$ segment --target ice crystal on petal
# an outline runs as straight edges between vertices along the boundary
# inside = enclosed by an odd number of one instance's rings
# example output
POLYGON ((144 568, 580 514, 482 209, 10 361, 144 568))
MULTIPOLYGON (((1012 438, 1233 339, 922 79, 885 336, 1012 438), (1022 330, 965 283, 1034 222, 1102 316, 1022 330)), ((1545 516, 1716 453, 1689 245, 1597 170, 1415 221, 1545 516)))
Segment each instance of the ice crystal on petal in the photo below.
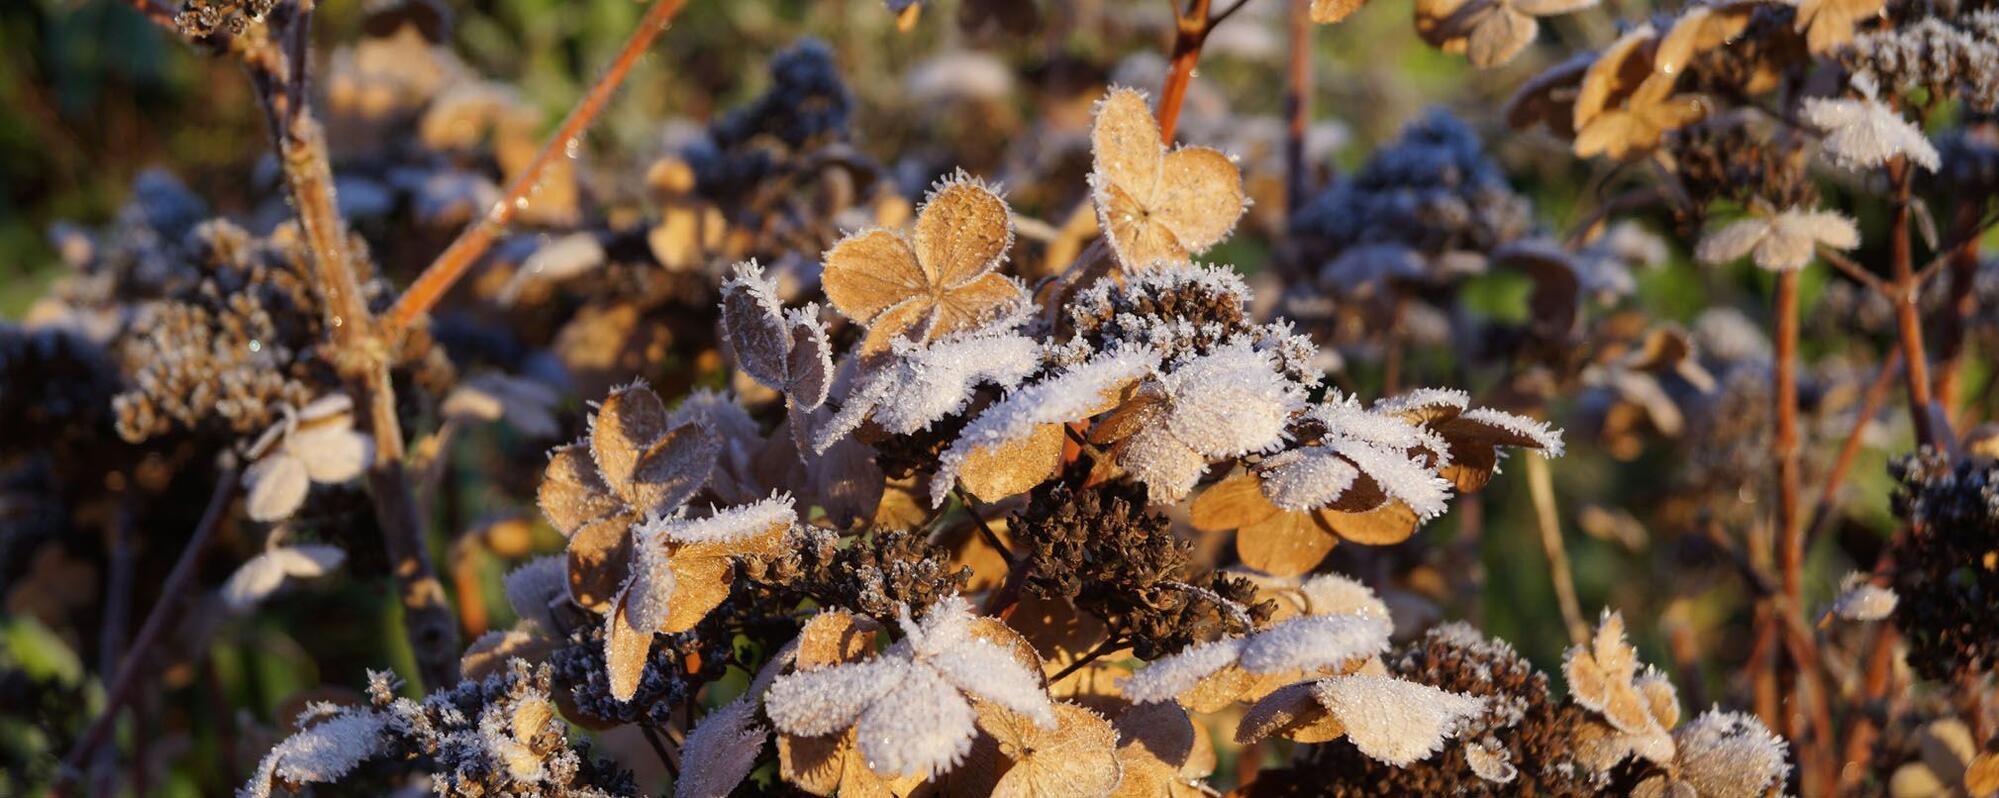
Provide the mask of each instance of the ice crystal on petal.
POLYGON ((1265 630, 1244 639, 1239 660, 1244 669, 1257 673, 1276 673, 1335 665, 1357 658, 1379 654, 1387 649, 1392 625, 1386 617, 1370 618, 1353 615, 1338 614, 1299 616, 1282 621, 1265 630))
POLYGON ((679 543, 730 543, 754 537, 770 531, 773 527, 788 526, 796 520, 793 497, 787 495, 777 495, 752 504, 724 508, 698 520, 666 519, 656 522, 659 533, 666 538, 679 543))
POLYGON ((1937 150, 1918 128, 1896 111, 1868 94, 1860 100, 1844 99, 1805 98, 1804 117, 1807 122, 1827 132, 1823 142, 1823 152, 1837 165, 1857 171, 1879 167, 1898 155, 1906 155, 1910 161, 1933 172, 1939 168, 1940 158, 1937 150))
POLYGON ((1314 686, 1314 695, 1346 728, 1346 736, 1363 754, 1393 766, 1404 766, 1440 751, 1444 742, 1456 734, 1459 723, 1483 710, 1484 702, 1480 699, 1413 682, 1383 676, 1357 675, 1324 679, 1314 686))
POLYGON ((301 731, 275 746, 260 763, 253 778, 237 791, 238 798, 268 798, 274 780, 297 785, 334 782, 379 751, 387 718, 375 712, 357 711, 336 715, 301 731))
POLYGON ((859 749, 871 770, 884 775, 911 775, 934 776, 950 770, 969 752, 977 731, 974 712, 969 702, 934 669, 914 667, 906 669, 895 685, 895 695, 885 700, 875 700, 862 714, 857 727, 859 749))
POLYGON ((1167 428, 1192 450, 1213 458, 1232 457, 1266 449, 1281 443, 1289 414, 1301 405, 1298 387, 1277 372, 1271 354, 1257 351, 1245 343, 1237 343, 1180 366, 1160 378, 1173 406, 1167 416, 1167 428))
POLYGON ((862 380, 848 397, 845 405, 816 435, 813 446, 821 454, 869 418, 890 433, 905 434, 927 429, 931 423, 964 409, 978 384, 993 384, 1010 389, 1041 365, 1042 348, 1036 340, 1010 332, 988 333, 960 336, 916 348, 903 343, 896 347, 896 358, 862 380))
POLYGON ((1311 615, 1355 615, 1365 618, 1386 620, 1390 618, 1388 608, 1370 588, 1350 578, 1337 574, 1328 573, 1314 576, 1303 581, 1298 588, 1308 601, 1307 613, 1311 615))
POLYGON ((1198 645, 1157 660, 1122 682, 1123 695, 1134 702, 1149 703, 1172 700, 1175 696, 1192 688, 1206 677, 1235 662, 1243 651, 1244 641, 1238 637, 1198 645))
POLYGON ((819 736, 842 730, 854 724, 868 706, 896 691, 911 669, 906 660, 884 657, 857 663, 844 664, 787 674, 774 680, 765 700, 766 712, 774 725, 785 733, 802 736, 819 736))
POLYGON ((1354 463, 1361 472, 1374 479, 1388 495, 1405 503, 1421 518, 1433 518, 1448 509, 1450 483, 1401 451, 1388 451, 1369 444, 1346 441, 1335 441, 1330 444, 1331 449, 1354 463))
POLYGON ((745 695, 711 712, 688 734, 681 751, 681 759, 685 766, 675 784, 675 798, 724 798, 754 769, 769 731, 757 722, 757 704, 753 696, 745 695))
POLYGON ((1109 395, 1151 371, 1158 361, 1149 351, 1121 350, 1079 364, 1052 378, 1026 386, 978 414, 960 434, 957 440, 940 457, 938 471, 930 486, 932 504, 940 503, 956 480, 960 468, 974 451, 1023 438, 1039 426, 1078 420, 1100 410, 1109 395))
POLYGON ((1543 421, 1489 407, 1481 407, 1466 411, 1461 418, 1518 435, 1534 442, 1533 451, 1545 458, 1559 457, 1564 453, 1565 447, 1561 432, 1543 421))
POLYGON ((1770 732, 1758 719, 1744 713, 1710 710, 1695 719, 1676 734, 1681 780, 1693 786, 1701 796, 1744 796, 1763 795, 1771 786, 1785 783, 1790 771, 1786 741, 1770 732))
POLYGON ((970 638, 922 660, 955 687, 1026 716, 1045 728, 1052 727, 1056 720, 1053 706, 1038 676, 1023 668, 1012 652, 984 639, 970 638))
POLYGON ((1309 510, 1330 504, 1346 492, 1358 479, 1360 472, 1352 463, 1322 446, 1286 451, 1267 459, 1261 469, 1261 489, 1272 504, 1283 510, 1309 510))

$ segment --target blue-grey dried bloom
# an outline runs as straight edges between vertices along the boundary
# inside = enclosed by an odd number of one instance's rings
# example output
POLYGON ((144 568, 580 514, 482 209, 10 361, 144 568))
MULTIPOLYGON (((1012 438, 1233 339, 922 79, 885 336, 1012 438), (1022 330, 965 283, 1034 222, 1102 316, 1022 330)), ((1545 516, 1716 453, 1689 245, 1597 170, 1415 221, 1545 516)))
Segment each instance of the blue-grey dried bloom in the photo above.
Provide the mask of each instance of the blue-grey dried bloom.
MULTIPOLYGON (((1395 246, 1415 253, 1430 279, 1445 279, 1453 271, 1482 266, 1486 252, 1530 232, 1530 201, 1512 191, 1499 167, 1484 155, 1474 131, 1450 114, 1439 109, 1410 125, 1397 142, 1380 150, 1354 174, 1332 186, 1295 215, 1290 227, 1310 258, 1329 266, 1347 252, 1369 246, 1395 246)), ((1327 287, 1344 294, 1357 288, 1327 274, 1327 287)))
POLYGON ((1850 73, 1892 93, 1925 89, 1933 100, 1960 99, 1975 109, 1989 112, 1999 106, 1999 11, 1983 9, 1953 18, 1931 16, 1909 23, 1862 34, 1838 53, 1838 58, 1850 73))

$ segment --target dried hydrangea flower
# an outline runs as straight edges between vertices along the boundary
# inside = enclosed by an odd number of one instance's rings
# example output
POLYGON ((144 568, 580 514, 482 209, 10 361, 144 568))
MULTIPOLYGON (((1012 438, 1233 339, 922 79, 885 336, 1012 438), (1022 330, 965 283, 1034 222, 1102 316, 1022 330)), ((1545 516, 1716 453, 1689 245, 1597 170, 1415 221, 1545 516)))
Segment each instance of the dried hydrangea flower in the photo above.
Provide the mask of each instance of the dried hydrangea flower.
POLYGON ((345 561, 345 551, 335 546, 320 544, 301 544, 290 546, 272 546, 244 563, 232 574, 222 588, 221 595, 225 606, 239 612, 251 609, 273 594, 289 580, 304 580, 323 576, 338 568, 345 561))
POLYGON ((1187 496, 1212 461, 1273 449, 1284 441, 1286 420, 1302 403, 1302 390, 1278 371, 1275 357, 1246 343, 1232 344, 1186 362, 1140 384, 1135 394, 1089 434, 1092 443, 1109 446, 1109 453, 1118 465, 1147 486, 1154 502, 1175 502, 1187 496))
POLYGON ((1365 4, 1365 0, 1310 0, 1309 17, 1314 24, 1333 24, 1343 20, 1358 10, 1365 4))
POLYGON ((1646 778, 1633 789, 1633 798, 1672 798, 1679 795, 1695 798, 1754 798, 1781 794, 1790 772, 1788 744, 1751 715, 1713 710, 1701 715, 1674 733, 1678 756, 1667 773, 1646 778))
POLYGON ((880 228, 858 232, 839 241, 826 254, 822 281, 827 298, 842 314, 869 329, 860 351, 867 356, 887 352, 898 337, 929 341, 981 326, 1025 300, 1025 292, 1016 281, 995 271, 1005 258, 1013 240, 1012 215, 1002 197, 962 172, 938 184, 920 207, 912 235, 880 228))
POLYGON ((628 700, 636 690, 655 635, 689 631, 728 597, 738 558, 776 556, 785 541, 785 534, 797 520, 790 497, 785 496, 737 507, 721 509, 695 520, 682 517, 655 518, 632 530, 633 555, 627 579, 607 610, 605 646, 612 698, 628 700))
POLYGON ((553 449, 538 492, 538 505, 553 526, 570 540, 568 548, 571 598, 583 607, 602 613, 626 578, 626 564, 631 557, 630 528, 645 517, 670 517, 708 481, 721 447, 717 434, 693 421, 669 427, 670 419, 659 397, 641 383, 615 388, 592 417, 588 439, 553 449))
POLYGON ((937 471, 930 484, 931 504, 940 504, 952 487, 960 482, 979 499, 993 501, 1025 491, 1041 483, 1059 467, 1066 436, 1064 425, 1082 422, 1110 410, 1127 399, 1131 388, 1158 366, 1157 358, 1146 353, 1120 350, 1071 367, 1047 379, 1022 387, 976 415, 939 456, 937 471))
POLYGON ((1010 322, 971 329, 928 343, 895 342, 873 369, 854 380, 839 409, 814 435, 813 448, 822 454, 868 421, 889 434, 909 434, 928 429, 933 424, 966 409, 979 385, 991 384, 1010 389, 1043 364, 1043 345, 1037 340, 1014 332, 1010 322))
POLYGON ((1892 615, 1899 600, 1895 592, 1890 588, 1874 584, 1866 574, 1855 572, 1847 575, 1842 581, 1840 592, 1833 601, 1831 611, 1833 615, 1845 620, 1859 622, 1872 622, 1886 619, 1892 615))
POLYGON ((1570 13, 1597 5, 1595 0, 1424 0, 1416 5, 1416 25, 1419 35, 1427 42, 1447 52, 1465 54, 1473 66, 1484 68, 1496 67, 1510 61, 1532 42, 1539 30, 1536 18, 1570 13))
MULTIPOLYGON (((1392 625, 1386 607, 1366 589, 1352 583, 1343 600, 1313 607, 1313 613, 1290 617, 1244 636, 1203 643, 1155 661, 1122 684, 1124 697, 1140 703, 1174 700, 1195 711, 1210 712, 1247 697, 1256 699, 1277 687, 1317 675, 1351 674, 1367 667, 1372 657, 1386 650, 1392 625)), ((1341 576, 1324 575, 1315 579, 1348 581, 1341 576)))
POLYGON ((1099 225, 1123 269, 1132 273, 1188 260, 1226 238, 1248 207, 1239 169, 1229 157, 1216 150, 1195 145, 1168 150, 1144 94, 1132 89, 1114 87, 1098 104, 1091 134, 1093 161, 1090 183, 1099 225))
POLYGON ((1056 726, 1047 728, 1020 714, 989 703, 976 702, 980 735, 967 760, 943 786, 946 794, 1004 796, 1008 798, 1038 798, 1042 796, 1075 796, 1079 798, 1106 798, 1119 789, 1124 771, 1117 755, 1118 735, 1111 722, 1090 709, 1068 702, 1055 702, 1056 726))
POLYGON ((1590 644, 1571 647, 1565 655, 1563 671, 1570 687, 1572 701, 1596 713, 1605 722, 1578 749, 1582 759, 1597 770, 1604 770, 1633 754, 1660 764, 1670 764, 1676 756, 1674 742, 1668 731, 1679 719, 1676 690, 1664 677, 1649 669, 1640 675, 1634 647, 1626 640, 1622 615, 1606 610, 1590 644))
POLYGON ((1823 153, 1839 166, 1856 171, 1866 170, 1882 166, 1897 156, 1905 156, 1913 163, 1934 172, 1940 168, 1940 157, 1935 147, 1919 128, 1874 96, 1874 87, 1863 81, 1859 87, 1862 96, 1858 99, 1831 99, 1812 97, 1804 99, 1803 116, 1808 123, 1826 132, 1822 145, 1823 153))
POLYGON ((1794 271, 1802 268, 1814 258, 1820 245, 1838 250, 1850 250, 1860 245, 1859 232, 1852 221, 1838 212, 1790 208, 1771 214, 1766 208, 1751 216, 1738 220, 1708 234, 1697 244, 1696 255, 1699 260, 1712 264, 1724 264, 1749 255, 1757 266, 1774 271, 1794 271))
POLYGON ((977 730, 973 697, 1021 714, 1043 728, 1057 728, 1059 720, 1042 682, 1038 660, 1023 662, 1032 650, 1003 624, 974 615, 964 598, 940 601, 921 622, 903 616, 904 638, 877 656, 797 671, 777 678, 764 698, 767 714, 780 731, 796 737, 821 738, 853 730, 854 743, 867 768, 884 777, 935 776, 955 768, 970 749, 977 730))
POLYGON ((809 305, 789 313, 781 305, 776 281, 765 276, 761 267, 754 260, 736 264, 733 277, 723 283, 721 309, 724 344, 732 350, 738 367, 758 383, 784 394, 789 404, 800 409, 814 409, 825 401, 832 377, 831 349, 824 323, 819 322, 817 305, 809 305))
POLYGON ((353 430, 352 400, 343 393, 320 398, 300 409, 281 407, 285 418, 267 430, 245 453, 253 462, 240 476, 248 492, 246 512, 254 520, 266 523, 286 519, 302 505, 312 483, 335 484, 358 478, 372 459, 372 439, 353 430))
POLYGON ((1958 718, 1947 717, 1928 722, 1916 735, 1918 758, 1895 769, 1888 782, 1888 794, 1894 798, 1938 798, 1961 795, 1976 796, 1989 795, 1999 789, 1999 756, 1989 752, 1981 753, 1968 725, 1958 718))
POLYGON ((1574 105, 1575 153, 1579 158, 1602 154, 1616 159, 1657 147, 1666 132, 1683 127, 1707 115, 1708 101, 1696 95, 1678 95, 1674 92, 1680 73, 1654 71, 1652 64, 1659 42, 1657 31, 1648 24, 1632 29, 1604 50, 1583 76, 1574 105))

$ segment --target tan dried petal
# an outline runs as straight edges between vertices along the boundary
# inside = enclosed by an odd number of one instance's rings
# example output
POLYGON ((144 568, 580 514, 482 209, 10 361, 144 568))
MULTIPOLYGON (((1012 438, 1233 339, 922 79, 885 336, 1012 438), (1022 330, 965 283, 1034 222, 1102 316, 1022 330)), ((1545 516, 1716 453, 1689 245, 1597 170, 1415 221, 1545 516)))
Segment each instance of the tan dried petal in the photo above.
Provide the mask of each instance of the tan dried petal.
POLYGON ((995 739, 1000 752, 1014 763, 999 779, 991 795, 1021 798, 1108 796, 1120 782, 1121 770, 1116 754, 1117 735, 1109 722, 1087 709, 1070 703, 1055 703, 1057 727, 1045 730, 1024 716, 982 701, 979 707, 979 725, 995 739))
POLYGON ((1183 770, 1195 757, 1195 750, 1200 741, 1196 731, 1197 727, 1179 705, 1168 702, 1132 706, 1117 717, 1114 726, 1119 738, 1117 754, 1124 776, 1114 795, 1134 798, 1157 798, 1168 793, 1171 785, 1179 781, 1183 770))
POLYGON ((1670 729, 1678 725, 1680 718, 1680 711, 1676 689, 1663 674, 1653 673, 1636 681, 1636 687, 1645 700, 1647 709, 1651 717, 1661 728, 1670 729))
POLYGON ((567 550, 570 598, 579 605, 594 612, 601 612, 609 607, 611 599, 622 586, 632 554, 629 529, 633 520, 630 516, 616 515, 587 524, 571 537, 567 550))
POLYGON ((612 603, 606 622, 605 656, 610 695, 620 701, 629 700, 634 694, 643 674, 655 630, 636 627, 630 621, 624 593, 620 593, 612 603))
POLYGON ((591 452, 602 479, 632 507, 642 506, 631 485, 638 461, 667 430, 667 413, 658 396, 642 385, 634 384, 613 390, 604 401, 591 422, 590 441, 591 452))
POLYGON ((1245 747, 1271 736, 1280 736, 1301 743, 1327 742, 1345 735, 1345 727, 1314 697, 1312 682, 1299 682, 1276 689, 1252 705, 1240 721, 1235 736, 1235 742, 1245 747))
POLYGON ((1098 222, 1120 263, 1128 270, 1148 269, 1161 262, 1182 262, 1221 241, 1247 208, 1240 170, 1226 155, 1207 147, 1185 147, 1168 152, 1142 95, 1128 89, 1114 89, 1099 106, 1091 132, 1095 165, 1092 180, 1098 222))
POLYGON ((1365 545, 1392 545, 1408 539, 1420 524, 1420 518, 1407 504, 1398 500, 1385 502, 1370 510, 1358 512, 1344 512, 1330 508, 1318 510, 1314 514, 1319 523, 1342 539, 1365 545))
POLYGON ((827 298, 840 313, 859 323, 871 326, 882 313, 891 307, 928 291, 930 282, 914 251, 902 237, 889 230, 874 229, 851 235, 838 242, 825 255, 822 283, 827 298))
POLYGON ((918 262, 932 285, 954 288, 991 271, 1005 254, 1012 237, 1012 220, 1005 202, 984 186, 968 180, 952 180, 936 190, 919 210, 912 241, 918 262))
POLYGON ((533 662, 543 661, 557 646, 557 642, 542 635, 517 629, 490 631, 473 642, 460 657, 461 679, 477 681, 489 676, 506 672, 509 660, 518 658, 533 662))
POLYGON ((647 448, 634 467, 629 491, 635 511, 659 517, 670 515, 705 486, 722 452, 722 440, 718 435, 693 423, 688 423, 667 431, 647 448))
POLYGON ((734 564, 729 558, 718 556, 676 556, 669 557, 668 561, 675 578, 673 596, 669 604, 667 617, 656 631, 665 634, 673 634, 690 630, 728 597, 735 570, 734 564))
POLYGON ((966 457, 958 475, 961 483, 975 498, 988 503, 1023 493, 1047 480, 1060 465, 1066 437, 1061 424, 1039 425, 1027 436, 972 450, 966 457))
POLYGON ((802 671, 829 665, 860 661, 873 651, 881 626, 871 619, 834 608, 815 615, 801 630, 798 638, 799 644, 796 654, 797 667, 802 671))
POLYGON ((1235 540, 1236 551, 1243 564, 1274 576, 1297 577, 1312 571, 1334 547, 1338 538, 1314 520, 1313 513, 1281 511, 1262 521, 1239 527, 1235 540))
POLYGON ((1256 685, 1258 677, 1233 662, 1204 677, 1191 688, 1175 696, 1179 704, 1194 712, 1201 713, 1213 713, 1234 704, 1256 685))
POLYGON ((1979 755, 1972 760, 1965 773, 1964 785, 1971 796, 1988 796, 1999 791, 1999 754, 1987 752, 1979 755))
POLYGON ((1193 500, 1189 509, 1191 523, 1199 530, 1212 532, 1225 531, 1264 522, 1281 511, 1263 495, 1258 479, 1252 473, 1236 473, 1209 487, 1193 500))

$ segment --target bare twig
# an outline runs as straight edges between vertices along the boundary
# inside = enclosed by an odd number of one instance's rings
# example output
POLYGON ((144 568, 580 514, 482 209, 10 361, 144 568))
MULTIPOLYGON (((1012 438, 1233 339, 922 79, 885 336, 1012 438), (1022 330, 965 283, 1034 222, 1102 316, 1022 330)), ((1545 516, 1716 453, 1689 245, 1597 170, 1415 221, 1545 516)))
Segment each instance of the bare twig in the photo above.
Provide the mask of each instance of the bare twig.
POLYGON ((1012 552, 997 536, 978 509, 977 502, 961 488, 954 487, 954 491, 970 516, 975 522, 976 528, 986 543, 998 553, 1009 570, 1015 567, 1016 560, 1012 552))
POLYGON ((1571 643, 1580 644, 1588 639, 1590 629, 1583 616, 1575 589, 1569 559, 1563 541, 1550 470, 1544 458, 1528 456, 1525 460, 1529 487, 1534 506, 1541 539, 1549 561, 1552 582, 1571 643))
POLYGON ((1819 493, 1807 530, 1807 540, 1824 535, 1832 519, 1838 494, 1864 442, 1864 433, 1880 410, 1901 369, 1901 349, 1890 349, 1865 392, 1854 422, 1844 439, 1819 493))
POLYGON ((1898 157, 1888 168, 1894 203, 1890 229, 1890 254, 1893 282, 1891 296, 1896 310, 1898 331, 1906 365, 1905 376, 1910 408, 1919 443, 1930 446, 1940 446, 1946 443, 1942 431, 1936 428, 1941 421, 1932 411, 1933 395, 1918 303, 1920 290, 1913 267, 1910 216, 1911 179, 1906 158, 1898 157))
POLYGON ((1799 324, 1798 313, 1799 272, 1793 270, 1780 272, 1777 277, 1775 303, 1775 407, 1776 427, 1771 443, 1778 481, 1777 523, 1783 591, 1787 600, 1795 606, 1801 598, 1805 529, 1800 523, 1801 488, 1800 483, 1800 449, 1798 432, 1797 381, 1799 324))
POLYGON ((1190 0, 1188 9, 1177 17, 1168 75, 1156 111, 1163 141, 1170 144, 1173 140, 1182 106, 1210 26, 1211 0, 1190 0))
POLYGON ((1291 0, 1288 19, 1289 45, 1288 77, 1284 104, 1287 126, 1284 154, 1286 170, 1286 217, 1297 212, 1307 200, 1310 190, 1311 165, 1306 162, 1306 139, 1310 123, 1310 101, 1312 90, 1312 61, 1313 27, 1310 17, 1310 0, 1291 0))
POLYGON ((1817 250, 1820 258, 1851 278, 1883 296, 1893 298, 1892 290, 1888 284, 1856 262, 1835 250, 1822 246, 1817 250))
POLYGON ((1107 639, 1087 653, 1070 663, 1054 674, 1048 676, 1047 681, 1051 684, 1058 682, 1104 656, 1129 644, 1129 641, 1113 637, 1107 639))
POLYGON ((177 617, 183 596, 194 579, 200 555, 222 522, 239 485, 238 472, 232 465, 218 469, 216 484, 201 518, 162 585, 149 613, 105 692, 103 711, 82 734, 64 761, 63 771, 57 778, 65 780, 76 776, 76 769, 89 759, 97 747, 106 741, 124 704, 132 698, 150 654, 177 617))
POLYGON ((386 339, 394 341, 418 318, 428 312, 486 251, 519 211, 526 207, 549 166, 569 157, 575 142, 579 140, 659 34, 669 27, 685 4, 684 0, 655 0, 611 64, 568 115, 545 144, 486 215, 466 229, 418 277, 385 316, 386 339))

